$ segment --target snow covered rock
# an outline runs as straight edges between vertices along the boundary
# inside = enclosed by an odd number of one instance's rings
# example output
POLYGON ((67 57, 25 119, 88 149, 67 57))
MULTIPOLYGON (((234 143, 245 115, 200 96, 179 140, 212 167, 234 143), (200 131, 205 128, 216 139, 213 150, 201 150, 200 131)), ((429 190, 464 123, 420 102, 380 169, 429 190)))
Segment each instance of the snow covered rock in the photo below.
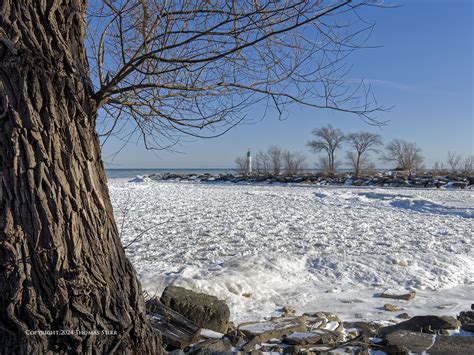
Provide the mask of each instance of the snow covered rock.
POLYGON ((244 333, 247 337, 261 336, 264 338, 268 338, 268 340, 274 338, 279 338, 285 335, 300 331, 306 331, 306 316, 299 316, 297 317, 287 317, 275 318, 269 321, 259 322, 254 322, 244 323, 239 325, 238 329, 244 333))
POLYGON ((202 328, 210 329, 224 334, 227 330, 230 316, 230 310, 226 303, 214 296, 195 292, 181 287, 171 286, 167 286, 163 292, 161 299, 162 303, 194 322, 202 328))
POLYGON ((141 183, 151 181, 151 179, 149 177, 145 176, 138 175, 133 179, 128 181, 130 182, 141 183))
POLYGON ((315 312, 311 313, 303 313, 308 317, 307 322, 308 328, 312 330, 317 329, 325 329, 339 331, 343 331, 343 323, 339 317, 335 314, 328 312, 315 312))
POLYGON ((306 325, 306 316, 300 316, 298 317, 289 317, 275 318, 269 321, 263 322, 252 322, 239 325, 238 329, 247 336, 251 340, 241 349, 244 351, 250 351, 254 350, 256 345, 263 343, 272 339, 279 338, 297 332, 303 332, 307 330, 306 325))

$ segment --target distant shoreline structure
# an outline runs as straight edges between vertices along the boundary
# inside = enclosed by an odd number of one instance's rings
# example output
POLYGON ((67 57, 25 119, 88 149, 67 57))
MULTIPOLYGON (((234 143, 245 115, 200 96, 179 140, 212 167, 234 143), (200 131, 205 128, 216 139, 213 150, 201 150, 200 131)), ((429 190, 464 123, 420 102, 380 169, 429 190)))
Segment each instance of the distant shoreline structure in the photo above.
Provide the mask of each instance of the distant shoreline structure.
POLYGON ((323 186, 359 186, 363 187, 372 186, 383 187, 438 188, 474 189, 474 176, 452 175, 437 175, 426 172, 415 175, 405 171, 388 171, 369 174, 356 178, 349 173, 338 173, 332 176, 328 176, 322 173, 303 173, 295 175, 280 175, 276 176, 268 174, 264 175, 233 174, 231 173, 217 174, 205 173, 154 173, 147 175, 139 175, 128 181, 134 183, 139 183, 153 181, 158 181, 198 183, 248 184, 262 184, 267 185, 278 184, 282 185, 295 184, 323 186))
MULTIPOLYGON (((183 173, 196 174, 202 174, 207 173, 215 175, 228 173, 231 174, 238 174, 238 169, 234 167, 235 168, 106 168, 106 173, 109 178, 132 178, 138 175, 148 175, 154 173, 185 174, 183 173)), ((321 173, 321 169, 312 168, 314 169, 303 169, 303 174, 317 174, 321 173)), ((349 173, 353 170, 347 167, 346 169, 338 169, 336 173, 349 173)), ((393 170, 388 168, 374 169, 378 172, 385 172, 393 170)))

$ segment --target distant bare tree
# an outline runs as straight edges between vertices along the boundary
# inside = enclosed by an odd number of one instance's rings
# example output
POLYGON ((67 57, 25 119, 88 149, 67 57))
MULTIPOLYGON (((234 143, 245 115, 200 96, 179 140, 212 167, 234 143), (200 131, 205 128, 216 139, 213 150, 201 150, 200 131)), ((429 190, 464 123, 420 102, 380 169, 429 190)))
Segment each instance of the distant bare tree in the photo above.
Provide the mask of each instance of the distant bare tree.
POLYGON ((461 162, 463 158, 462 155, 454 152, 448 151, 447 156, 446 162, 447 164, 450 168, 452 172, 453 172, 457 171, 460 166, 461 162))
POLYGON ((269 174, 271 165, 271 161, 269 156, 267 153, 263 151, 259 151, 255 157, 254 162, 255 172, 258 174, 269 174))
POLYGON ((354 176, 358 177, 362 171, 363 172, 364 168, 368 168, 370 166, 370 162, 367 155, 370 152, 377 152, 379 146, 383 145, 382 139, 380 135, 368 132, 359 132, 357 133, 351 133, 346 136, 346 140, 353 151, 348 151, 346 155, 347 160, 349 161, 354 170, 354 176))
POLYGON ((242 175, 246 175, 247 173, 247 161, 246 157, 238 157, 235 159, 236 169, 237 173, 242 175))
MULTIPOLYGON (((323 173, 325 174, 329 174, 330 169, 328 164, 329 164, 328 160, 326 157, 320 156, 317 161, 316 163, 316 167, 323 173)), ((335 164, 334 169, 337 169, 339 166, 339 162, 336 161, 334 164, 335 164)))
POLYGON ((293 159, 294 173, 297 174, 303 173, 306 168, 306 159, 307 159, 306 155, 301 152, 294 152, 293 155, 293 159))
POLYGON ((462 173, 468 176, 473 176, 474 174, 474 156, 472 155, 470 156, 465 158, 462 163, 462 173))
POLYGON ((305 167, 306 156, 300 152, 296 152, 284 151, 282 155, 285 172, 286 175, 289 176, 295 175, 304 172, 305 167))
POLYGON ((269 157, 271 165, 272 174, 276 176, 277 176, 281 173, 282 159, 282 150, 280 147, 276 146, 270 146, 268 149, 267 153, 269 157))
POLYGON ((327 156, 327 161, 323 164, 324 168, 329 175, 334 175, 336 171, 335 153, 342 145, 344 141, 345 137, 343 133, 340 129, 332 127, 332 124, 327 126, 313 130, 312 133, 317 139, 316 140, 308 141, 307 145, 310 147, 313 152, 317 153, 321 152, 325 152, 327 156))
POLYGON ((443 162, 439 163, 441 162, 436 161, 434 164, 433 168, 433 172, 437 174, 440 174, 446 172, 446 170, 445 166, 443 162))
POLYGON ((382 156, 382 160, 393 163, 397 164, 396 168, 402 170, 411 172, 422 167, 423 157, 421 153, 421 149, 415 143, 407 142, 403 140, 399 139, 395 139, 386 145, 386 153, 382 156))

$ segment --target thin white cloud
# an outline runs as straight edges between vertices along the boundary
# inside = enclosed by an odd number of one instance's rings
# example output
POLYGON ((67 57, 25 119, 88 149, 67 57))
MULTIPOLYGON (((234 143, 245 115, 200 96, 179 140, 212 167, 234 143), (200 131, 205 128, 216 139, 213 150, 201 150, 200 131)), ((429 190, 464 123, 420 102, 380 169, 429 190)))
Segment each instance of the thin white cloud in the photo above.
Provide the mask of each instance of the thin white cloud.
POLYGON ((350 82, 354 83, 358 83, 363 82, 367 85, 383 87, 400 91, 407 92, 422 94, 427 95, 425 94, 437 95, 442 94, 448 96, 462 96, 462 93, 460 92, 445 90, 438 89, 430 87, 424 87, 416 85, 397 82, 389 80, 381 79, 363 78, 365 79, 351 79, 350 82))
POLYGON ((368 84, 387 87, 389 88, 393 88, 402 91, 418 91, 418 89, 416 86, 388 80, 378 79, 363 79, 363 81, 367 84, 368 84))

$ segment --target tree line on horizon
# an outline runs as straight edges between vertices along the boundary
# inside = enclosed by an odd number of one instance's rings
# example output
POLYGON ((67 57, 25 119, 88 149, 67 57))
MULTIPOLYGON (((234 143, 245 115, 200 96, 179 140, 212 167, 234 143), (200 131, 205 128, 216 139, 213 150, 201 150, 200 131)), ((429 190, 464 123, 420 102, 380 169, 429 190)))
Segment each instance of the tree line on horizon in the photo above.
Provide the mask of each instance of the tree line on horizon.
MULTIPOLYGON (((377 155, 380 161, 393 164, 395 170, 413 172, 423 168, 424 159, 421 148, 415 143, 396 138, 384 145, 382 135, 363 131, 345 134, 342 130, 331 125, 327 125, 310 131, 314 138, 306 143, 308 147, 313 153, 319 154, 316 167, 325 174, 331 176, 335 175, 342 164, 337 155, 345 145, 349 149, 345 151, 344 160, 351 168, 354 177, 359 177, 364 174, 371 173, 376 169, 372 159, 373 154, 377 155)), ((257 174, 278 176, 283 174, 289 176, 301 173, 306 169, 306 155, 301 152, 291 152, 273 144, 266 150, 259 150, 255 156, 253 162, 252 171, 257 174)), ((458 172, 469 175, 473 174, 474 156, 465 157, 461 154, 448 151, 445 163, 436 162, 432 170, 438 173, 446 172, 458 172)), ((244 174, 248 173, 247 161, 246 157, 237 157, 235 161, 238 172, 244 174)))

